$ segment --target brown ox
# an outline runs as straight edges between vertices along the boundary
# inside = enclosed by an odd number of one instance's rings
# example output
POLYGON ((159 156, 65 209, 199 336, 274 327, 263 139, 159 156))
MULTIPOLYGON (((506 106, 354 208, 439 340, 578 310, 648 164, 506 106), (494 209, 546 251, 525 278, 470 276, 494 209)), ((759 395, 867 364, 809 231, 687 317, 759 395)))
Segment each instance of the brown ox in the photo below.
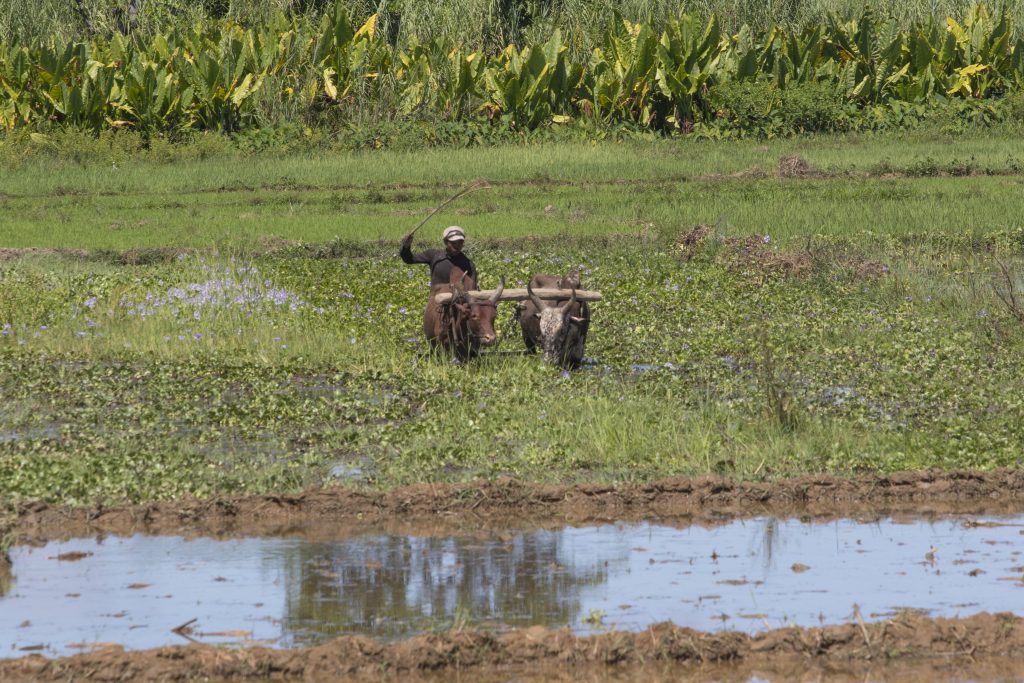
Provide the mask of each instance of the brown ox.
POLYGON ((539 346, 543 352, 545 361, 566 368, 574 368, 582 362, 590 320, 589 304, 576 301, 574 290, 570 299, 560 304, 544 301, 534 294, 533 288, 577 289, 581 287, 578 273, 572 272, 564 277, 542 274, 534 275, 526 286, 531 298, 518 305, 518 316, 525 344, 531 353, 539 346))
POLYGON ((478 301, 468 296, 468 291, 476 288, 476 282, 465 273, 453 268, 452 283, 434 285, 431 289, 424 317, 424 332, 433 349, 441 348, 462 362, 477 354, 480 347, 492 345, 496 339, 494 324, 497 303, 504 288, 504 279, 488 301, 478 301), (444 304, 436 302, 436 296, 440 293, 452 293, 452 298, 444 304))

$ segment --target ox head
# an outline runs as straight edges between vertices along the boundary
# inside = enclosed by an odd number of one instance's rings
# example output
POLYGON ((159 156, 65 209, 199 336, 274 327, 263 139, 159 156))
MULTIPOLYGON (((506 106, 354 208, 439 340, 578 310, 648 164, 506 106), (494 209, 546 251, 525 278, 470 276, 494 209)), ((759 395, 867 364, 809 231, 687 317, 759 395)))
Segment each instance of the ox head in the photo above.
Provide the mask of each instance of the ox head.
MULTIPOLYGON (((482 345, 487 346, 494 344, 496 340, 494 324, 498 302, 504 289, 504 277, 500 281, 499 286, 493 295, 486 301, 480 301, 470 297, 466 288, 466 274, 463 273, 458 285, 453 287, 453 304, 468 323, 469 330, 471 337, 482 345)), ((471 279, 470 286, 475 284, 471 279)))
POLYGON ((541 344, 545 361, 555 365, 568 366, 578 364, 582 357, 588 318, 582 315, 584 309, 577 301, 574 287, 570 299, 560 305, 549 304, 536 295, 528 282, 527 291, 537 311, 541 336, 541 344))

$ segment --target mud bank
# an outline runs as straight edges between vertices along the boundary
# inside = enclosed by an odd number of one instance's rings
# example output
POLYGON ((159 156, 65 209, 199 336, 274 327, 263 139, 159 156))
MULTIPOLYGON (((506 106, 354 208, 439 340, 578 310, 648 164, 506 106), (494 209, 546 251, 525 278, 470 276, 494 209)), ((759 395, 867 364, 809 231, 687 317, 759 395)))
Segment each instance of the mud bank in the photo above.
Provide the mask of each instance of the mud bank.
POLYGON ((340 535, 369 529, 413 527, 425 534, 424 526, 437 528, 439 532, 462 528, 520 528, 619 521, 656 520, 685 523, 713 523, 741 516, 770 515, 818 519, 911 513, 917 516, 1003 514, 1024 511, 1024 470, 1004 469, 993 471, 910 472, 850 478, 823 475, 768 482, 744 482, 715 477, 669 479, 645 484, 548 486, 512 480, 483 481, 455 484, 419 484, 387 491, 336 488, 308 491, 300 494, 192 499, 137 505, 66 508, 34 503, 14 507, 7 526, 18 543, 99 533, 166 533, 212 535, 274 535, 288 533, 313 525, 340 535))
POLYGON ((863 623, 805 629, 790 627, 752 636, 737 632, 710 634, 662 623, 640 633, 615 632, 580 638, 567 631, 533 627, 496 636, 485 632, 458 632, 416 637, 392 645, 361 637, 342 637, 320 647, 297 650, 273 650, 258 648, 231 650, 201 645, 176 646, 128 653, 115 645, 65 659, 49 660, 37 654, 14 660, 0 660, 0 679, 7 681, 88 679, 94 681, 163 681, 208 678, 226 680, 326 680, 391 672, 425 673, 497 667, 614 665, 647 666, 657 663, 696 665, 720 663, 764 664, 777 670, 785 659, 800 659, 806 666, 895 660, 1016 658, 1024 655, 1024 619, 1008 614, 981 614, 965 619, 929 619, 908 613, 883 623, 863 623))

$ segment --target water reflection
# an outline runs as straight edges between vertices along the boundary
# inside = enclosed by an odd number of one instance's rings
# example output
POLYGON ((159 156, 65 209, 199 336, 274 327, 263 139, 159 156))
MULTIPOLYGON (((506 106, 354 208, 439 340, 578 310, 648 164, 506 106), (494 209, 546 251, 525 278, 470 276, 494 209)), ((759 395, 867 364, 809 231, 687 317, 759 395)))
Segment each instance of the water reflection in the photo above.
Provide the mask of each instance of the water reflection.
POLYGON ((6 595, 10 590, 13 578, 9 568, 7 559, 3 555, 2 551, 0 551, 0 598, 6 595))
MULTIPOLYGON (((286 592, 284 626, 299 643, 320 640, 325 632, 334 635, 358 633, 389 637, 462 625, 572 625, 581 613, 581 590, 606 582, 608 570, 604 562, 582 567, 564 552, 566 534, 542 531, 501 540, 377 536, 339 543, 301 546, 285 559, 286 592)), ((609 561, 620 561, 629 550, 616 549, 609 561)))
POLYGON ((792 624, 809 626, 850 621, 855 602, 866 620, 886 618, 902 607, 920 608, 935 616, 965 616, 982 611, 1004 611, 1024 596, 1024 516, 966 525, 961 519, 809 523, 791 519, 734 520, 716 527, 622 524, 471 536, 376 534, 331 541, 295 537, 216 540, 145 536, 82 539, 11 549, 15 582, 5 587, 0 576, 0 649, 0 656, 40 650, 50 654, 68 654, 72 643, 117 642, 134 649, 183 642, 171 630, 185 621, 196 625, 191 637, 206 643, 259 642, 278 647, 319 644, 341 634, 362 634, 389 639, 456 627, 500 629, 526 625, 568 626, 580 634, 606 628, 637 630, 662 620, 701 630, 735 629, 750 632, 792 624))

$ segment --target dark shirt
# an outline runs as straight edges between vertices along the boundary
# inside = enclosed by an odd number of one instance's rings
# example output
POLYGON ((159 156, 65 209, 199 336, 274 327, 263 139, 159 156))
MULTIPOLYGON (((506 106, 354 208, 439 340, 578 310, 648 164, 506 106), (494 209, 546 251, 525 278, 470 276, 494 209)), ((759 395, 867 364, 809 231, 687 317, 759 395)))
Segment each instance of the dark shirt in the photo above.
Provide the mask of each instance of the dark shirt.
POLYGON ((408 264, 429 264, 431 276, 431 286, 442 284, 449 284, 453 267, 459 269, 467 274, 476 284, 477 278, 477 271, 471 260, 462 252, 450 256, 445 249, 430 249, 414 254, 411 249, 411 245, 403 244, 400 251, 400 255, 403 261, 408 264))

